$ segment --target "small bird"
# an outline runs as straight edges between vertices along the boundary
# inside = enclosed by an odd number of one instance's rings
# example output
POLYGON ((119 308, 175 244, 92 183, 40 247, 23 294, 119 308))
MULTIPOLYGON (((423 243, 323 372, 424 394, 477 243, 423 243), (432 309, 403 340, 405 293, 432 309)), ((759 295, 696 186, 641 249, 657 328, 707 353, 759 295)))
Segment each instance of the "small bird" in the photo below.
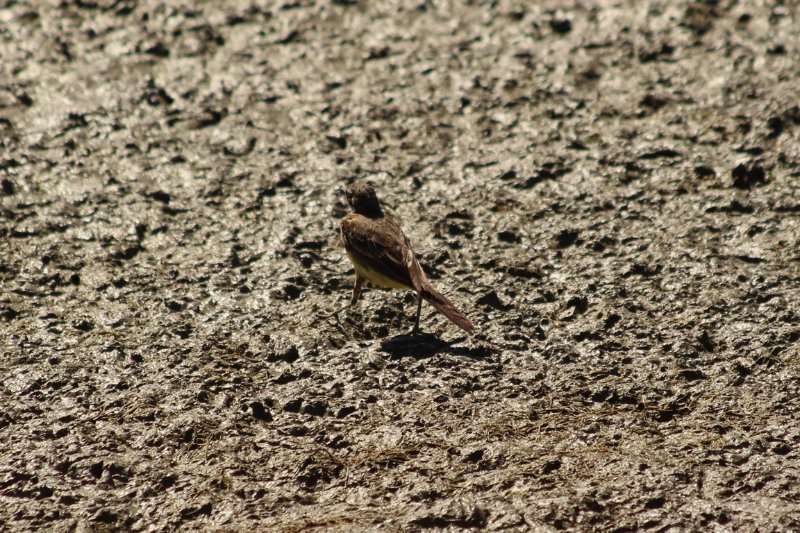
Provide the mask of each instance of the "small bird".
POLYGON ((418 333, 422 301, 424 299, 456 325, 469 333, 474 332, 474 325, 450 301, 432 286, 416 258, 410 242, 395 219, 384 213, 373 186, 366 182, 355 182, 346 189, 347 201, 353 212, 345 216, 341 222, 341 236, 348 256, 355 268, 356 278, 351 301, 347 307, 356 305, 360 297, 363 284, 367 282, 374 286, 387 288, 410 289, 417 293, 418 306, 413 333, 418 333))

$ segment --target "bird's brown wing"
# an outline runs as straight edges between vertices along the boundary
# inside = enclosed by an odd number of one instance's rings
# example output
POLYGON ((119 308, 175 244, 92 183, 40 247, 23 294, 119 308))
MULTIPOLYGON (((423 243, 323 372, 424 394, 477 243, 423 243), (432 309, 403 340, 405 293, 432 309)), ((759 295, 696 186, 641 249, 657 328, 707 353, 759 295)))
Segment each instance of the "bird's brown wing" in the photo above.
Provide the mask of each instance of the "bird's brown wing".
POLYGON ((346 249, 352 260, 365 270, 398 284, 412 289, 455 324, 470 333, 474 331, 474 327, 467 317, 462 313, 443 295, 432 286, 416 258, 409 240, 395 220, 387 216, 377 219, 373 219, 357 214, 350 214, 343 219, 341 225, 341 234, 346 249))
POLYGON ((396 221, 389 217, 383 217, 379 219, 372 219, 356 214, 350 214, 341 221, 341 233, 345 248, 355 261, 372 271, 399 284, 420 291, 425 276, 415 258, 408 239, 403 233, 396 221))

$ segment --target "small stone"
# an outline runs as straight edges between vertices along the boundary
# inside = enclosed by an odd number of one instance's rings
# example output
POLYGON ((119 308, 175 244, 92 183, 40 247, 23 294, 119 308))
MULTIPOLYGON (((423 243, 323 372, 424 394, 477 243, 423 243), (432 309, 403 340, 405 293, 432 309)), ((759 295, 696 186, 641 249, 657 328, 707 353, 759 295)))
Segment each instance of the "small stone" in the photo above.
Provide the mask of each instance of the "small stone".
POLYGON ((144 194, 145 197, 152 199, 164 204, 169 204, 171 200, 171 196, 170 194, 160 190, 144 194))
POLYGON ((716 176, 716 172, 713 168, 706 166, 696 166, 694 169, 695 176, 699 178, 708 178, 716 176))
POLYGON ((327 402, 323 400, 315 400, 305 404, 302 409, 302 413, 314 416, 322 416, 326 413, 328 406, 327 402))
POLYGON ((197 518, 204 515, 206 516, 211 515, 212 511, 212 503, 207 503, 198 507, 192 506, 185 508, 180 512, 181 516, 184 520, 189 520, 197 518))
POLYGON ((158 57, 167 57, 171 54, 169 50, 163 43, 159 42, 145 50, 145 53, 158 57))
POLYGON ((97 522, 107 523, 108 524, 116 522, 118 519, 118 515, 114 512, 110 510, 106 509, 101 509, 92 519, 97 522))
POLYGON ((299 359, 299 351, 297 347, 292 344, 281 351, 270 353, 267 357, 267 362, 284 361, 288 363, 293 363, 299 359))
POLYGON ((91 331, 94 327, 94 323, 87 319, 78 319, 72 322, 72 326, 76 329, 80 331, 86 332, 91 331))
POLYGON ((680 376, 684 379, 688 381, 697 381, 706 379, 706 375, 700 370, 687 369, 680 372, 680 376))
POLYGON ((621 316, 617 314, 610 314, 604 322, 604 329, 609 330, 615 326, 621 319, 621 316))
POLYGON ((661 497, 655 497, 657 498, 652 498, 648 500, 645 504, 645 509, 658 509, 664 506, 666 502, 665 498, 661 497))
POLYGON ((283 405, 283 411, 296 413, 299 412, 303 403, 303 400, 299 398, 288 401, 283 405))
POLYGON ((483 449, 478 449, 469 453, 464 457, 463 461, 470 463, 475 463, 483 459, 485 453, 483 449))
POLYGON ((596 499, 590 498, 586 498, 585 503, 586 507, 591 511, 597 513, 602 513, 605 509, 603 505, 599 503, 596 499))
POLYGON ((14 183, 8 178, 3 178, 0 182, 0 187, 4 195, 10 196, 16 194, 16 187, 14 183))
POLYGON ((750 189, 756 185, 766 183, 766 174, 763 168, 757 165, 748 168, 745 164, 741 164, 733 169, 732 174, 734 187, 745 190, 750 189))
POLYGON ((307 427, 300 425, 291 427, 287 430, 288 434, 295 437, 301 437, 306 435, 309 433, 309 429, 307 427))
POLYGON ((588 310, 589 305, 589 301, 587 297, 583 296, 574 296, 568 300, 566 304, 568 308, 574 308, 574 315, 583 314, 588 310))
POLYGON ((89 467, 89 472, 92 476, 96 478, 100 478, 101 477, 103 472, 104 466, 102 462, 98 462, 93 464, 89 467))
POLYGON ((706 330, 701 335, 698 340, 700 346, 704 351, 709 352, 715 352, 715 344, 706 330))
POLYGON ((518 234, 511 231, 502 231, 497 234, 498 241, 499 239, 501 242, 514 243, 520 243, 521 239, 518 234))
POLYGON ((499 310, 504 310, 509 307, 507 304, 503 303, 495 291, 490 291, 483 296, 477 300, 477 304, 485 306, 492 307, 499 310))
POLYGON ((253 401, 250 405, 251 410, 254 417, 259 420, 266 421, 272 421, 273 417, 269 411, 262 403, 258 401, 253 401))
POLYGON ((559 469, 562 465, 561 461, 557 459, 546 462, 542 468, 542 475, 546 475, 559 469))
POLYGON ((332 145, 339 149, 345 149, 347 146, 347 139, 345 136, 341 136, 327 135, 326 138, 332 145))
POLYGON ((550 26, 553 31, 560 34, 564 34, 569 33, 572 29, 572 23, 570 19, 560 19, 556 18, 550 20, 549 23, 550 26))
POLYGON ((578 241, 579 234, 579 230, 569 229, 564 229, 555 237, 556 243, 556 247, 560 249, 566 248, 574 244, 578 241))
POLYGON ((786 455, 791 452, 791 447, 785 443, 781 443, 776 445, 772 448, 773 453, 777 454, 778 455, 786 455))
POLYGON ((336 416, 338 418, 343 418, 347 416, 348 416, 356 411, 356 407, 354 406, 344 406, 337 411, 336 416))

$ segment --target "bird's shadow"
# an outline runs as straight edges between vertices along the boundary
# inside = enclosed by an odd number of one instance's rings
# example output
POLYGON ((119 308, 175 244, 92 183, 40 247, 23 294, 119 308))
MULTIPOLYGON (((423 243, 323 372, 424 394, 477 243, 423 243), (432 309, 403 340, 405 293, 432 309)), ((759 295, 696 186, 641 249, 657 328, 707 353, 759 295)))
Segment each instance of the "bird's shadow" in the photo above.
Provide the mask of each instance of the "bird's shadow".
POLYGON ((438 354, 443 353, 476 359, 483 359, 495 352, 490 347, 481 345, 475 346, 455 346, 468 338, 463 336, 447 342, 433 334, 423 333, 421 334, 401 334, 381 341, 380 346, 382 351, 391 357, 396 358, 410 357, 416 359, 423 359, 432 357, 438 354))

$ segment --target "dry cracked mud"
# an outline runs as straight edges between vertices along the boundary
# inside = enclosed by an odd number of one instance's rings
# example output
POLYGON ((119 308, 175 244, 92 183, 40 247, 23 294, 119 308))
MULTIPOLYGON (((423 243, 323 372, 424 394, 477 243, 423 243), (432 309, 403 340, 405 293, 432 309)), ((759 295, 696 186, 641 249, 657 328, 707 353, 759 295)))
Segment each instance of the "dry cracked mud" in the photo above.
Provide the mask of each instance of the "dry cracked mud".
POLYGON ((0 9, 0 529, 11 531, 297 530, 798 531, 800 527, 800 10, 795 2, 741 0, 669 1, 471 2, 328 0, 259 1, 5 0, 0 9), (338 239, 338 221, 346 211, 339 187, 355 179, 370 179, 411 238, 432 281, 470 316, 479 331, 470 338, 425 306, 422 337, 408 336, 414 310, 413 295, 369 289, 360 308, 328 316, 348 299, 354 276, 338 239))

